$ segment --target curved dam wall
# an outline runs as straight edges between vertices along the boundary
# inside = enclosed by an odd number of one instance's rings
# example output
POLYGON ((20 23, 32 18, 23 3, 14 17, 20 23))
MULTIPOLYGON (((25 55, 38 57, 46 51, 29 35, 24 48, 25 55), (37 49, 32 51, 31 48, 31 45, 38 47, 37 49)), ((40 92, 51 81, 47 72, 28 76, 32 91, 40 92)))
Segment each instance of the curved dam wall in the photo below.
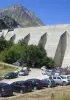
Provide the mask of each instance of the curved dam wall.
POLYGON ((2 30, 2 32, 0 32, 0 36, 2 34, 4 35, 6 40, 11 40, 15 43, 18 43, 19 40, 23 39, 25 42, 26 43, 29 45, 34 44, 32 45, 37 45, 41 44, 45 49, 47 53, 48 56, 53 58, 55 60, 56 66, 58 66, 65 67, 70 66, 70 24, 63 24, 61 25, 42 26, 38 27, 22 28, 18 28, 13 30, 7 31, 9 30, 2 30))

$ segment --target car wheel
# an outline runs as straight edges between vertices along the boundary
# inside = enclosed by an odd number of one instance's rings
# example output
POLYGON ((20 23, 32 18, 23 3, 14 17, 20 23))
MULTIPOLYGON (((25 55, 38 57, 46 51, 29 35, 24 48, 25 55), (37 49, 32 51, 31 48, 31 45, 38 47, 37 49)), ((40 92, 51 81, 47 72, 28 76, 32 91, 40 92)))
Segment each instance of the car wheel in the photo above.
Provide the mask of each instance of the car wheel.
POLYGON ((20 93, 23 94, 24 92, 24 90, 20 90, 20 93))
POLYGON ((67 85, 66 82, 63 82, 62 85, 65 86, 67 85))
POLYGON ((28 89, 28 92, 31 92, 32 90, 32 88, 30 86, 28 89))
POLYGON ((50 88, 51 86, 49 83, 47 87, 50 88))
POLYGON ((36 91, 38 89, 36 88, 38 87, 34 86, 32 91, 36 91))

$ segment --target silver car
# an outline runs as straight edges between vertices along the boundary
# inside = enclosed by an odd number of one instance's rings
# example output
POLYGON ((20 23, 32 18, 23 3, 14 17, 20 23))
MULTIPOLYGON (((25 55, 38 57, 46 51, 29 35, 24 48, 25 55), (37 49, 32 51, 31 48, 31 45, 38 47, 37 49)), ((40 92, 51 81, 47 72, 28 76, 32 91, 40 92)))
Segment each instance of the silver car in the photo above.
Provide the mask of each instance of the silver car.
POLYGON ((70 84, 70 75, 61 75, 59 76, 50 76, 49 78, 54 80, 56 84, 61 85, 66 85, 70 84))
POLYGON ((20 77, 21 76, 28 75, 28 70, 24 70, 22 68, 19 72, 20 77))

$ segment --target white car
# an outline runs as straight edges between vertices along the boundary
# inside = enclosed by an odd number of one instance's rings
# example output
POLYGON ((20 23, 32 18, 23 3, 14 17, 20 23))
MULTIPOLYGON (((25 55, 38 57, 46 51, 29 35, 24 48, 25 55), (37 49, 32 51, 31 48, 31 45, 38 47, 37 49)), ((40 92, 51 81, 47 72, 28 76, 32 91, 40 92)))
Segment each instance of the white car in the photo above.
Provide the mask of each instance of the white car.
POLYGON ((28 75, 28 70, 23 70, 22 68, 19 72, 20 77, 21 76, 26 75, 28 75))
POLYGON ((44 69, 42 69, 42 74, 45 75, 51 76, 52 74, 52 70, 44 69))
POLYGON ((59 75, 61 76, 57 75, 55 76, 50 76, 49 78, 54 80, 56 84, 62 85, 66 85, 70 84, 70 75, 59 75))

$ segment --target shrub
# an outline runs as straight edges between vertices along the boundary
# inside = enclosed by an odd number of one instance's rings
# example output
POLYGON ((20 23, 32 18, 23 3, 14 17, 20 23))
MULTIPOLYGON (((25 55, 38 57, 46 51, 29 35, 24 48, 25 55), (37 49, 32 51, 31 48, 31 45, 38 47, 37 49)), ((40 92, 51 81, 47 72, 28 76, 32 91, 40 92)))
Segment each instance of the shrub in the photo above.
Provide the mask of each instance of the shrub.
POLYGON ((11 63, 11 64, 17 61, 17 60, 21 60, 20 61, 22 65, 25 64, 28 66, 33 67, 39 67, 44 66, 42 65, 49 67, 47 68, 51 68, 54 67, 54 63, 55 64, 53 59, 48 57, 47 58, 47 54, 44 48, 40 45, 39 46, 33 45, 29 45, 25 44, 23 40, 19 41, 19 43, 18 44, 14 44, 10 41, 7 41, 5 39, 4 43, 6 41, 7 43, 6 47, 2 48, 2 51, 0 55, 0 60, 6 62, 7 63, 11 63))
POLYGON ((44 57, 41 62, 42 67, 43 65, 47 67, 48 68, 53 68, 55 64, 54 60, 53 59, 48 57, 44 57))

